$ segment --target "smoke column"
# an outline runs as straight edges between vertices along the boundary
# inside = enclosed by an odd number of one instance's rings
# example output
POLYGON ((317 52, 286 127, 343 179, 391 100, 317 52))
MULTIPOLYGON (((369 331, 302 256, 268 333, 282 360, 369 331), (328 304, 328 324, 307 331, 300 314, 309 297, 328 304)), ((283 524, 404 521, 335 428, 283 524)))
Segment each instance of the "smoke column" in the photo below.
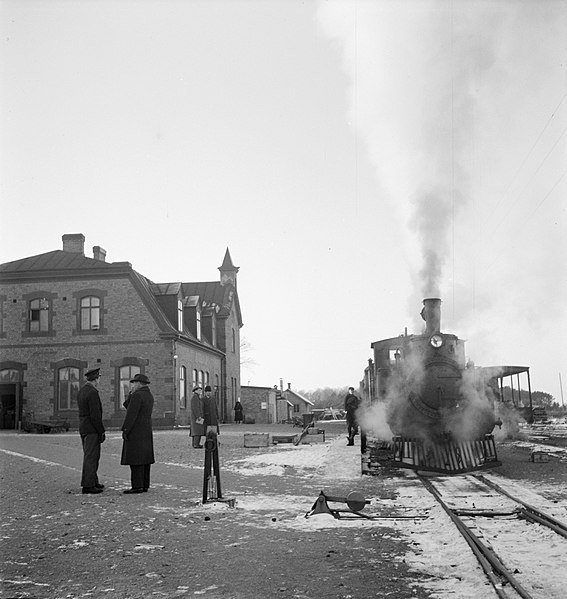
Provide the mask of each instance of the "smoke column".
POLYGON ((567 177, 558 178, 565 171, 567 102, 563 101, 567 63, 565 5, 561 2, 455 2, 440 0, 359 2, 331 1, 320 2, 316 21, 322 35, 334 43, 348 79, 348 118, 374 168, 379 186, 375 197, 385 219, 401 231, 395 250, 401 269, 411 273, 409 289, 397 288, 398 298, 406 298, 410 328, 417 332, 422 325, 416 308, 424 297, 433 296, 444 299, 444 325, 467 336, 467 350, 484 364, 529 364, 554 382, 566 359, 564 338, 567 306, 564 262, 557 258, 565 254, 565 212, 562 204, 567 177), (556 348, 552 359, 543 359, 550 347, 556 348))

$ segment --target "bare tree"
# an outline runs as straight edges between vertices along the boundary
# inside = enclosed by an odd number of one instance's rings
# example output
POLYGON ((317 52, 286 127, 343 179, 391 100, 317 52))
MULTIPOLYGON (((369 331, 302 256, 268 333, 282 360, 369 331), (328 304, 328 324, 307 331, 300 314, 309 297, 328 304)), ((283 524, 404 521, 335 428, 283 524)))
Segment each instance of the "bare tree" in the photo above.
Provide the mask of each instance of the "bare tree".
POLYGON ((256 363, 251 354, 254 350, 252 345, 246 338, 242 337, 240 343, 240 366, 249 369, 256 365, 256 363))

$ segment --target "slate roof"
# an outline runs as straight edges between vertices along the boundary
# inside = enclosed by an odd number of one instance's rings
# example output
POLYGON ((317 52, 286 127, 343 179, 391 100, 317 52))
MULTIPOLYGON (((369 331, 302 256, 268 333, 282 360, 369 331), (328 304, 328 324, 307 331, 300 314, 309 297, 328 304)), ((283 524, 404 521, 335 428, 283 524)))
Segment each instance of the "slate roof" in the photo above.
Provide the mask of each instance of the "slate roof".
POLYGON ((87 257, 80 253, 63 251, 62 249, 49 252, 13 261, 2 264, 0 264, 0 273, 33 272, 33 271, 52 270, 111 268, 113 264, 87 257))
MULTIPOLYGON (((83 253, 60 250, 55 250, 49 252, 5 263, 0 265, 0 279, 13 277, 18 279, 25 278, 26 274, 34 275, 34 273, 58 273, 62 276, 72 275, 74 271, 86 271, 105 270, 108 274, 125 269, 130 272, 133 279, 148 296, 146 302, 163 329, 172 329, 172 327, 155 298, 159 295, 180 295, 184 297, 198 296, 205 307, 215 305, 220 307, 219 316, 228 316, 232 303, 236 301, 236 310, 240 326, 242 326, 240 307, 235 289, 231 285, 223 286, 219 281, 182 283, 178 282, 161 283, 157 284, 153 282, 134 270, 129 262, 108 262, 87 257, 83 253), (233 295, 231 300, 228 295, 232 289, 233 295)), ((230 254, 227 248, 221 269, 239 269, 233 266, 230 254)))
POLYGON ((300 394, 290 389, 288 389, 283 392, 289 394, 298 398, 307 404, 312 406, 315 404, 300 394))

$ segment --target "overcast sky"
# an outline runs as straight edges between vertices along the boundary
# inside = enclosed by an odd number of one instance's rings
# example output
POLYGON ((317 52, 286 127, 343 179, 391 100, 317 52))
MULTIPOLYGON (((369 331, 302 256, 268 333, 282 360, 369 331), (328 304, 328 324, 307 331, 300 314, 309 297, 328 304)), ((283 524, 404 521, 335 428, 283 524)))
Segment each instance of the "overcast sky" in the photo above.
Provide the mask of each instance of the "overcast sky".
POLYGON ((297 389, 358 385, 371 354, 370 343, 405 332, 422 333, 421 299, 434 295, 442 298, 442 329, 467 340, 467 356, 478 365, 530 365, 532 389, 550 392, 560 401, 559 372, 567 394, 567 218, 567 2, 563 0, 517 1, 346 1, 1 0, 1 263, 61 248, 64 233, 84 233, 89 256, 93 245, 105 247, 108 262, 128 260, 138 272, 156 282, 215 280, 227 246, 239 270, 238 285, 246 338, 255 364, 242 371, 242 384, 272 386, 282 379, 297 389))

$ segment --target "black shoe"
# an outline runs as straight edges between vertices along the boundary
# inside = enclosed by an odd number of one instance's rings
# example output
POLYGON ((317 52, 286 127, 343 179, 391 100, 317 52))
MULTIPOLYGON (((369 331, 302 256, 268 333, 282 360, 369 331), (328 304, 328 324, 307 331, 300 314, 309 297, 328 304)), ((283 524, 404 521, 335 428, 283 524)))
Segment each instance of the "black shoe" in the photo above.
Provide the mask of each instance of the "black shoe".
POLYGON ((144 492, 144 489, 142 488, 131 488, 133 489, 128 489, 123 491, 124 494, 135 494, 144 492))
POLYGON ((101 493, 103 492, 102 488, 94 487, 83 487, 82 489, 82 493, 85 494, 96 494, 101 493))
POLYGON ((98 483, 94 486, 99 489, 104 489, 105 487, 105 485, 100 483, 98 483))

